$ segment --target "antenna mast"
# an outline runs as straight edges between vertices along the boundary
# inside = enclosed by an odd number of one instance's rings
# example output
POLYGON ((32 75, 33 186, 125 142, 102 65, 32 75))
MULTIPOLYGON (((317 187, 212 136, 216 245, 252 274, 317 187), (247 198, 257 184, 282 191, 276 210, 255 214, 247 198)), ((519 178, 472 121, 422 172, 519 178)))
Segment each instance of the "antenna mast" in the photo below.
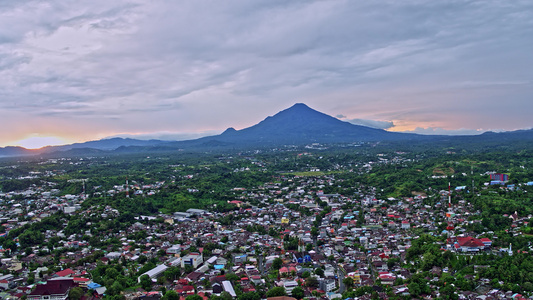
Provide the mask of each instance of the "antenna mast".
POLYGON ((449 182, 448 190, 449 194, 449 208, 451 208, 451 183, 449 182))
POLYGON ((128 178, 126 175, 126 198, 129 198, 129 187, 128 178))

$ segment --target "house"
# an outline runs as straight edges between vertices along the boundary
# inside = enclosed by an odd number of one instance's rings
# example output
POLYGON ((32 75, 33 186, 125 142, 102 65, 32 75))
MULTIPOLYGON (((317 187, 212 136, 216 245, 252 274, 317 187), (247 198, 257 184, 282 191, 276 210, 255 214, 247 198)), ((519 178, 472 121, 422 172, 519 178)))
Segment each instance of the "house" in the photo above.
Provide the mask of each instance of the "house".
POLYGON ((87 286, 91 281, 89 278, 79 277, 74 277, 73 279, 75 283, 79 286, 83 288, 86 288, 87 286))
POLYGON ((298 287, 298 282, 297 282, 293 280, 288 280, 283 282, 283 285, 287 293, 291 293, 294 288, 298 287))
POLYGON ((72 277, 75 272, 69 268, 55 273, 54 276, 57 277, 72 277))
POLYGON ((121 257, 122 253, 120 252, 110 252, 106 254, 105 257, 111 260, 118 259, 121 257))
POLYGON ((212 284, 212 290, 214 294, 219 294, 223 292, 224 291, 223 288, 221 284, 217 282, 213 283, 215 284, 212 284))
POLYGON ((312 259, 310 255, 306 253, 295 252, 297 253, 293 253, 293 260, 299 264, 312 262, 312 259))
POLYGON ((171 248, 166 249, 166 253, 169 254, 179 254, 181 251, 181 245, 174 245, 170 247, 171 248))
POLYGON ((2 279, 0 281, 0 289, 1 287, 4 291, 5 290, 9 289, 9 284, 8 280, 2 279))
POLYGON ((379 276, 379 280, 380 278, 382 284, 389 285, 393 285, 394 281, 396 280, 396 276, 388 272, 380 272, 379 276))
POLYGON ((286 296, 279 296, 275 297, 270 297, 266 299, 268 300, 295 300, 297 299, 292 297, 286 296))
POLYGON ((410 227, 410 222, 406 220, 403 220, 401 223, 401 229, 409 229, 410 227))
POLYGON ((27 296, 27 299, 34 300, 65 300, 68 298, 68 294, 71 288, 76 286, 72 278, 58 278, 50 280, 45 284, 38 284, 34 290, 27 296))
POLYGON ((485 245, 485 248, 491 247, 492 245, 492 241, 490 239, 486 238, 483 238, 479 240, 485 245))
POLYGON ((235 254, 233 258, 233 262, 234 264, 238 264, 245 263, 247 260, 247 255, 245 254, 235 254))

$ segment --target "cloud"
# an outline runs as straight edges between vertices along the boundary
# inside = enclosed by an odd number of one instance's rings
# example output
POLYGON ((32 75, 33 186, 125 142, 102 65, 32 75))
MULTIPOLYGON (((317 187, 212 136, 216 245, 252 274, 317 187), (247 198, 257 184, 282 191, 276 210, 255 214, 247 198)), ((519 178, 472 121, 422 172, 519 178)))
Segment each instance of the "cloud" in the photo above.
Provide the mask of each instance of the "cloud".
POLYGON ((374 120, 356 119, 347 119, 346 121, 353 124, 358 125, 381 129, 389 129, 394 127, 395 126, 393 122, 391 121, 378 121, 374 120))
POLYGON ((479 129, 475 130, 471 129, 464 129, 464 128, 452 130, 440 128, 433 128, 431 127, 425 128, 418 127, 413 130, 402 131, 402 132, 409 133, 414 133, 426 135, 478 135, 484 133, 482 132, 490 131, 499 132, 504 130, 487 130, 479 129))
MULTIPOLYGON (((352 116, 364 117, 351 121, 362 125, 388 129, 393 128, 490 128, 495 121, 506 129, 531 127, 530 113, 533 109, 532 57, 527 49, 533 48, 533 23, 533 5, 530 1, 454 2, 423 1, 379 2, 339 1, 254 1, 234 0, 227 2, 159 2, 135 0, 103 1, 10 1, 0 4, 0 120, 15 114, 23 116, 9 126, 32 132, 41 127, 38 122, 72 124, 80 136, 114 135, 118 132, 202 132, 230 127, 243 128, 290 106, 295 100, 342 119, 352 116)), ((64 126, 56 126, 59 135, 64 126)))

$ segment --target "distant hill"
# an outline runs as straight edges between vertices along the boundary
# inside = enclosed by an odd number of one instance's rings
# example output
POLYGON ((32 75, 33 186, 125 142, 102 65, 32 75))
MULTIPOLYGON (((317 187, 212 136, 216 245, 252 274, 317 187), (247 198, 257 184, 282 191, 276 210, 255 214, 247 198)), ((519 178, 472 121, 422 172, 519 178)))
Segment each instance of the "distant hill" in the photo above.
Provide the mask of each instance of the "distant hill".
POLYGON ((76 143, 68 145, 56 146, 50 146, 42 148, 41 151, 46 153, 58 151, 65 151, 75 149, 85 149, 89 148, 101 150, 114 150, 120 147, 137 146, 145 147, 158 145, 166 143, 165 141, 157 140, 140 140, 128 138, 120 138, 115 138, 105 139, 94 141, 90 141, 82 143, 76 143))
POLYGON ((15 146, 6 146, 8 147, 0 148, 0 157, 21 156, 31 155, 38 154, 40 150, 32 150, 21 147, 15 146))
POLYGON ((15 147, 11 146, 0 148, 0 157, 27 156, 27 155, 46 154, 60 152, 71 155, 80 154, 95 154, 100 153, 103 151, 112 151, 122 147, 150 147, 167 143, 166 141, 154 140, 139 140, 128 138, 111 138, 109 139, 105 139, 94 141, 90 141, 82 143, 76 143, 67 145, 55 146, 49 146, 39 149, 31 150, 20 147, 15 147))
POLYGON ((302 103, 297 103, 291 107, 266 118, 257 124, 241 130, 229 128, 220 135, 210 136, 192 140, 171 142, 158 140, 139 140, 128 138, 113 138, 61 146, 51 146, 36 150, 30 150, 20 147, 10 147, 0 148, 0 157, 42 154, 61 153, 69 155, 96 154, 109 152, 120 153, 131 153, 173 151, 180 149, 197 150, 222 149, 241 149, 253 147, 277 147, 285 145, 305 145, 313 143, 328 144, 336 144, 366 142, 398 142, 404 144, 414 145, 418 144, 439 147, 459 145, 479 144, 488 147, 503 145, 510 143, 528 143, 533 141, 533 129, 499 133, 489 132, 480 135, 470 136, 451 136, 423 135, 408 133, 389 132, 384 130, 351 124, 315 110, 302 103))

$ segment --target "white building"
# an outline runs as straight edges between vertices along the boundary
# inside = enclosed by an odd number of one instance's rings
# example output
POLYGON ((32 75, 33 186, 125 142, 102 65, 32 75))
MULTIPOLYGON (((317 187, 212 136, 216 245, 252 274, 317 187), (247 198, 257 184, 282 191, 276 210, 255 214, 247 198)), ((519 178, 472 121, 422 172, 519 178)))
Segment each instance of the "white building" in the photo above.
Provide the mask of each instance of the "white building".
POLYGON ((143 275, 147 275, 153 280, 160 276, 164 271, 168 269, 168 267, 163 264, 161 264, 150 270, 144 273, 140 276, 138 277, 138 281, 140 284, 140 279, 143 275))
POLYGON ((203 259, 202 254, 198 253, 190 253, 182 258, 181 263, 181 267, 184 268, 185 268, 185 266, 189 265, 196 269, 199 265, 203 263, 203 259))
POLYGON ((228 292, 231 296, 235 298, 237 296, 235 291, 231 283, 232 282, 225 280, 227 281, 222 281, 222 283, 224 291, 228 292))

